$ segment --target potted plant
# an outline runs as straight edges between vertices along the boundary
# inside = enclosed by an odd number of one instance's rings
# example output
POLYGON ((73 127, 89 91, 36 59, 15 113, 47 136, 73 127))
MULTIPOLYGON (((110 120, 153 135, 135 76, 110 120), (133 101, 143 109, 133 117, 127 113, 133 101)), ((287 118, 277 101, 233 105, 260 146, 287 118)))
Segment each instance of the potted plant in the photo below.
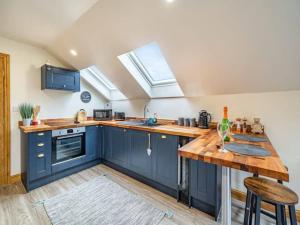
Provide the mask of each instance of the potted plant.
POLYGON ((23 121, 23 126, 30 126, 31 124, 33 113, 33 106, 31 104, 27 103, 24 103, 19 106, 19 111, 23 121))

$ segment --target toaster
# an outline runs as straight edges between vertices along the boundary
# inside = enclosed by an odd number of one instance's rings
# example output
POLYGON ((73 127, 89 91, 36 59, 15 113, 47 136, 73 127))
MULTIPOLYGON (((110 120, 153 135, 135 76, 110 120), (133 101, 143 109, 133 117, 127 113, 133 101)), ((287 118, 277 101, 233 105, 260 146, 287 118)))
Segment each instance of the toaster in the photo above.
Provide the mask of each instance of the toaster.
POLYGON ((115 112, 114 115, 114 120, 125 120, 125 113, 123 112, 115 112))

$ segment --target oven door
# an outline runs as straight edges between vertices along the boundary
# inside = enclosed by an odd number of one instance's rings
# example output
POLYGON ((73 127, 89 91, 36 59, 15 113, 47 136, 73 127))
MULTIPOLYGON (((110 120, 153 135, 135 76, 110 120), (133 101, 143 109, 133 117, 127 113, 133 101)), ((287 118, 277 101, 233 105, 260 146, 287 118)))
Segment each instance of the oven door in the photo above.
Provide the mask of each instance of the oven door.
POLYGON ((54 137, 52 141, 53 142, 52 155, 52 164, 54 164, 66 161, 80 157, 85 155, 86 154, 85 149, 85 142, 84 144, 85 137, 84 133, 80 133, 78 134, 68 135, 64 136, 54 137))

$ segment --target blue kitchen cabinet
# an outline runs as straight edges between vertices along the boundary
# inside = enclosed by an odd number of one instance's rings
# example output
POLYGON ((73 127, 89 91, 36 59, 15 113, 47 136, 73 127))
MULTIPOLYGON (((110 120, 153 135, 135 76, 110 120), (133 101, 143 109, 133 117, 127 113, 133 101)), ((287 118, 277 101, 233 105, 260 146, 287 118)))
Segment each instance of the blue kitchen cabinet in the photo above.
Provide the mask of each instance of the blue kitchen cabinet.
POLYGON ((104 140, 105 130, 104 126, 100 125, 102 126, 98 126, 98 141, 97 154, 97 158, 104 159, 104 140))
POLYGON ((150 147, 151 143, 151 133, 143 131, 129 130, 130 136, 130 147, 128 153, 128 168, 138 174, 142 176, 147 178, 152 179, 152 154, 148 155, 147 150, 150 147))
POLYGON ((194 160, 190 160, 190 169, 189 167, 190 175, 190 204, 195 207, 205 212, 210 214, 216 218, 217 218, 220 207, 221 201, 221 167, 216 165, 194 160))
POLYGON ((41 76, 42 74, 41 84, 42 90, 47 89, 63 90, 67 91, 78 92, 80 91, 80 72, 76 70, 73 70, 56 67, 48 65, 44 65, 41 69, 41 76))
POLYGON ((99 133, 98 126, 89 126, 87 127, 86 128, 86 135, 85 139, 86 153, 86 161, 90 161, 100 158, 99 140, 98 131, 99 133))
POLYGON ((31 181, 39 179, 47 176, 51 174, 51 149, 52 144, 51 137, 51 132, 47 131, 49 132, 39 132, 27 134, 27 141, 25 142, 26 146, 24 146, 28 151, 27 162, 24 163, 26 163, 28 167, 28 171, 27 176, 29 177, 29 181, 31 181))
POLYGON ((102 158, 108 161, 111 161, 111 133, 110 131, 111 127, 106 126, 104 127, 103 128, 103 136, 102 143, 103 141, 102 154, 102 158))
POLYGON ((152 167, 153 179, 157 182, 166 186, 173 189, 177 189, 178 169, 177 164, 178 166, 178 136, 169 135, 157 133, 151 134, 152 159, 153 157, 152 163, 152 167))
POLYGON ((114 127, 105 127, 105 135, 104 139, 105 153, 105 158, 106 160, 116 164, 117 165, 122 167, 127 168, 128 164, 128 159, 129 139, 130 141, 129 135, 127 129, 120 128, 114 127))

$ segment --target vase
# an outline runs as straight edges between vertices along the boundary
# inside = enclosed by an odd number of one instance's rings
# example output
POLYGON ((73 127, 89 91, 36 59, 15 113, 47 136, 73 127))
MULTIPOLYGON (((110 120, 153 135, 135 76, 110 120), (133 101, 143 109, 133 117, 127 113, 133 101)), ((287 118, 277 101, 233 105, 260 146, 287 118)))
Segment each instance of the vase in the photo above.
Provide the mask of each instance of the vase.
POLYGON ((28 127, 31 125, 31 121, 33 120, 30 119, 23 119, 23 126, 28 127))

